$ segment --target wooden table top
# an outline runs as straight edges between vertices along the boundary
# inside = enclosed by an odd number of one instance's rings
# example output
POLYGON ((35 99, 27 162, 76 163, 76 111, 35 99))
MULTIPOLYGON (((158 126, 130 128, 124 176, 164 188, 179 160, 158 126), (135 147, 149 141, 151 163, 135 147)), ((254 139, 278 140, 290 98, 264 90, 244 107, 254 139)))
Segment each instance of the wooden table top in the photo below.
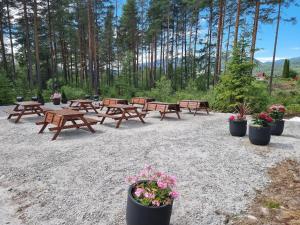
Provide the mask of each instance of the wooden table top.
POLYGON ((41 104, 41 103, 34 101, 26 101, 22 102, 17 102, 14 104, 21 106, 40 106, 41 104))
POLYGON ((47 113, 52 113, 56 115, 65 116, 81 116, 85 114, 85 113, 69 109, 62 109, 60 110, 56 110, 50 111, 47 113))
POLYGON ((111 108, 115 108, 122 109, 133 110, 138 108, 135 106, 123 104, 116 104, 114 105, 110 105, 106 107, 111 108))
POLYGON ((146 104, 152 104, 165 105, 179 105, 177 103, 173 103, 161 102, 149 102, 146 104))
POLYGON ((92 100, 82 99, 78 99, 76 100, 70 100, 70 102, 74 102, 83 103, 92 103, 93 101, 92 100))

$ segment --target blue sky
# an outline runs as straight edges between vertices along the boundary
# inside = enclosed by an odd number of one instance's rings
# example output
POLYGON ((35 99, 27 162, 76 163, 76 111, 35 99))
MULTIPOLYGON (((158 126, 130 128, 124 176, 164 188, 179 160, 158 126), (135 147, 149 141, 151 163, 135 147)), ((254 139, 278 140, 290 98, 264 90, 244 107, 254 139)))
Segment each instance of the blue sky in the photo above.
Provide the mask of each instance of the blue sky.
MULTIPOLYGON (((288 17, 297 17, 297 25, 292 25, 291 23, 281 22, 280 27, 278 40, 278 44, 276 58, 278 59, 287 58, 300 57, 300 8, 294 6, 287 9, 285 7, 282 12, 283 17, 287 18, 288 17)), ((257 48, 262 49, 256 53, 255 57, 262 61, 268 61, 272 58, 273 52, 276 24, 274 20, 274 23, 270 25, 260 25, 259 30, 257 42, 257 48)), ((300 0, 297 0, 299 4, 300 4, 300 0)))

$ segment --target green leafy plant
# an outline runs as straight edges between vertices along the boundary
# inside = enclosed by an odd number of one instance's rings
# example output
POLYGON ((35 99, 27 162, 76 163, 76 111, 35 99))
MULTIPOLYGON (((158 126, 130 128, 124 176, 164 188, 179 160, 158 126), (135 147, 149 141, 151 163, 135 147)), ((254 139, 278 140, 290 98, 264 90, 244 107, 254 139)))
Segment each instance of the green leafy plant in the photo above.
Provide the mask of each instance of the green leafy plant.
POLYGON ((11 83, 8 78, 7 78, 5 74, 1 74, 0 72, 0 105, 3 105, 15 103, 14 102, 15 95, 13 87, 11 83))
POLYGON ((44 99, 43 94, 41 89, 38 89, 37 96, 39 104, 40 102, 43 106, 45 102, 44 99))

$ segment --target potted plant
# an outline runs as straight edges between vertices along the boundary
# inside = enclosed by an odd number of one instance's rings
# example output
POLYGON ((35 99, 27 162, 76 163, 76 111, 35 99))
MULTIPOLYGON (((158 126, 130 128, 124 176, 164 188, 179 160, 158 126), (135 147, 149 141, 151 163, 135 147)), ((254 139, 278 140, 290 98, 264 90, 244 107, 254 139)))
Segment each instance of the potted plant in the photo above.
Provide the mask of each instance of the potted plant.
POLYGON ((276 135, 280 136, 283 132, 284 128, 284 122, 283 118, 286 110, 284 106, 279 104, 275 104, 269 107, 269 113, 273 120, 273 122, 271 126, 271 135, 276 135))
POLYGON ((21 102, 25 99, 21 96, 17 96, 16 98, 17 102, 21 102))
POLYGON ((270 134, 271 129, 271 126, 270 126, 273 120, 269 115, 268 113, 264 112, 262 112, 254 117, 253 122, 253 124, 249 126, 249 138, 251 143, 257 145, 268 145, 270 141, 271 137, 271 132, 270 134))
POLYGON ((174 189, 176 185, 176 179, 174 176, 170 176, 164 173, 154 170, 151 166, 147 166, 142 170, 138 176, 130 177, 128 180, 131 185, 130 186, 128 192, 127 206, 126 215, 126 219, 127 225, 169 225, 172 211, 173 200, 178 197, 178 193, 174 189))
POLYGON ((60 105, 61 99, 61 94, 57 91, 56 90, 52 96, 51 94, 51 99, 54 105, 60 105))
POLYGON ((68 100, 66 95, 63 89, 62 92, 61 101, 63 104, 67 104, 67 103, 68 100))
POLYGON ((241 104, 238 104, 237 108, 236 106, 237 111, 237 115, 233 115, 229 117, 229 129, 232 136, 242 137, 245 136, 247 129, 247 124, 246 115, 248 111, 249 113, 249 108, 247 104, 245 103, 241 104))

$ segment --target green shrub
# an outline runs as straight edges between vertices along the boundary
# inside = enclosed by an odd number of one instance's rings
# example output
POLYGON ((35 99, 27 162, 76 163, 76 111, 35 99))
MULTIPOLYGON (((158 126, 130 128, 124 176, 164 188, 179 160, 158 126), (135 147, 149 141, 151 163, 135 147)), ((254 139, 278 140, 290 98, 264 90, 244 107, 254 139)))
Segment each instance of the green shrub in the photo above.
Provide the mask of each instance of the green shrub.
POLYGON ((37 93, 38 101, 40 103, 43 105, 44 105, 45 101, 44 102, 43 92, 40 88, 37 93))
POLYGON ((67 97, 68 96, 69 99, 79 99, 84 97, 86 93, 83 89, 79 88, 71 87, 66 85, 61 88, 65 93, 67 97))
POLYGON ((66 104, 68 100, 64 90, 62 90, 62 94, 61 101, 63 104, 66 104))
POLYGON ((300 112, 300 104, 290 104, 292 105, 288 105, 287 108, 287 114, 291 114, 289 115, 295 114, 299 114, 300 112))
POLYGON ((155 88, 152 88, 150 92, 149 93, 149 97, 152 97, 156 99, 156 100, 163 101, 170 101, 172 98, 172 90, 171 81, 164 76, 162 76, 160 80, 158 80, 155 84, 155 88))
POLYGON ((0 72, 0 105, 5 105, 14 103, 15 99, 15 93, 13 87, 13 86, 9 80, 6 76, 5 74, 0 72))

